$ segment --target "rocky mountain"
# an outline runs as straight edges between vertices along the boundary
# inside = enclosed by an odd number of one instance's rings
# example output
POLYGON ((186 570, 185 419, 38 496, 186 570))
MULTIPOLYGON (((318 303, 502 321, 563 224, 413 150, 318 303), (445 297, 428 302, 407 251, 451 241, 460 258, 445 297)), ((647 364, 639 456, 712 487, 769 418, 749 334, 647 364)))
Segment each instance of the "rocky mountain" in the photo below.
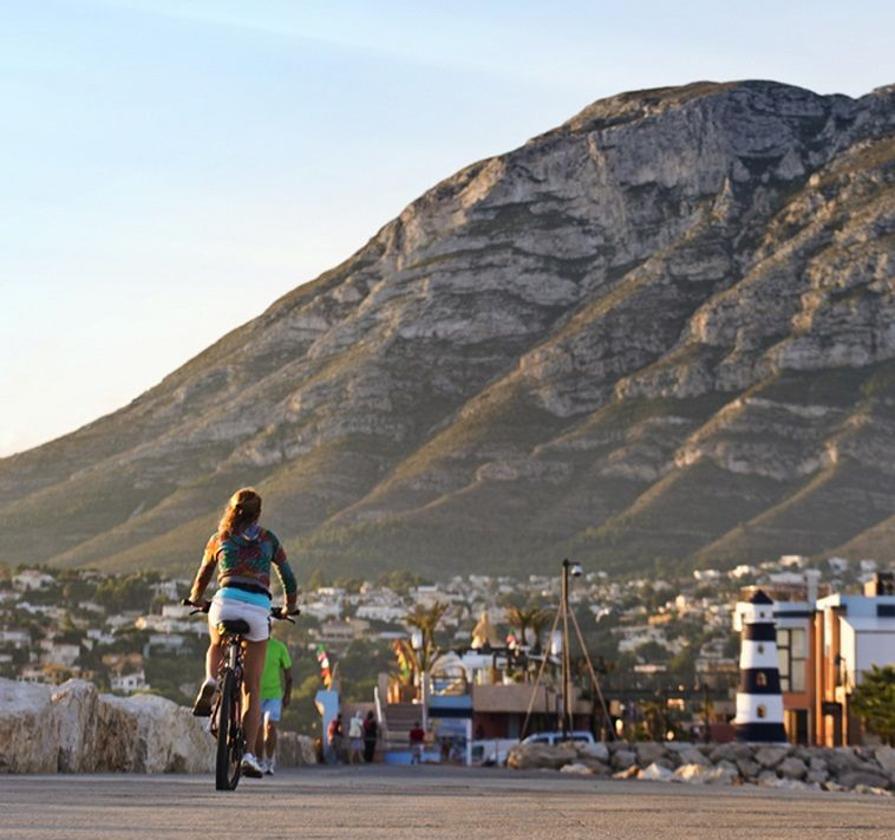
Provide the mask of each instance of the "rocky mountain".
POLYGON ((303 573, 320 566, 335 574, 405 567, 436 576, 475 570, 517 572, 551 568, 567 553, 593 567, 653 569, 671 564, 724 566, 788 553, 885 555, 895 541, 895 85, 856 99, 754 80, 633 92, 598 101, 561 126, 504 155, 473 164, 423 194, 344 263, 277 301, 263 315, 231 333, 122 410, 42 447, 0 461, 1 559, 117 569, 151 567, 191 571, 230 491, 254 483, 265 496, 266 522, 280 534, 303 573))

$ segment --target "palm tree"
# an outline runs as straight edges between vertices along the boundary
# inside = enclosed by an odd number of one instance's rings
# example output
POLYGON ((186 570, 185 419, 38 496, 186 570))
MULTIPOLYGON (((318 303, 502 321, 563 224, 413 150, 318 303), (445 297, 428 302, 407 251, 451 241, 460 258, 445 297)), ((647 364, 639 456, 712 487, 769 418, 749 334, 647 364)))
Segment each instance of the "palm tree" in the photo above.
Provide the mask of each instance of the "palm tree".
POLYGON ((414 644, 402 644, 402 653, 412 654, 411 662, 414 672, 414 678, 420 690, 420 697, 423 707, 422 711, 424 726, 427 725, 427 711, 429 675, 441 656, 442 651, 435 641, 435 633, 444 615, 449 608, 449 604, 437 601, 428 608, 418 603, 405 615, 405 623, 419 632, 414 644))
POLYGON ((420 632, 419 645, 411 648, 414 652, 417 671, 420 675, 429 673, 432 669, 441 655, 442 651, 435 641, 435 633, 444 615, 449 608, 449 604, 437 601, 428 608, 418 603, 405 615, 405 623, 420 632))
POLYGON ((534 641, 532 645, 532 653, 540 653, 541 649, 541 644, 544 632, 550 625, 554 615, 550 610, 542 608, 537 608, 532 610, 532 614, 529 619, 529 623, 534 635, 534 641))

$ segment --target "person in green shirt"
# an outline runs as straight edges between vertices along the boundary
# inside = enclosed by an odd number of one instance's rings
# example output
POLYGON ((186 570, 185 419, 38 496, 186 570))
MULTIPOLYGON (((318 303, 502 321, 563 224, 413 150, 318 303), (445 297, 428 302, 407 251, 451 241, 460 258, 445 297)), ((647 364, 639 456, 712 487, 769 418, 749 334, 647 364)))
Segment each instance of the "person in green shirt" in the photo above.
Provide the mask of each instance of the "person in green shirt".
POLYGON ((261 710, 264 724, 259 730, 256 752, 265 775, 273 775, 277 740, 277 723, 281 720, 282 709, 288 706, 291 698, 292 682, 292 661, 286 645, 272 637, 268 641, 264 667, 261 680, 261 710))

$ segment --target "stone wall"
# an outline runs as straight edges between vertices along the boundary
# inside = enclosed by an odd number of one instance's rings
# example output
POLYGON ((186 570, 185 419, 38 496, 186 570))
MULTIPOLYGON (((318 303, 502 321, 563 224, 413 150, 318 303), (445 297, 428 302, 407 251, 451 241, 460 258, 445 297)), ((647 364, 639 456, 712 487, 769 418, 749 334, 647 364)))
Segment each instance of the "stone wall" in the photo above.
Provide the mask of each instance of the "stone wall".
POLYGON ((783 746, 764 746, 738 743, 718 744, 668 743, 643 742, 637 743, 614 742, 590 744, 570 743, 551 746, 540 744, 519 745, 509 752, 507 766, 517 769, 549 768, 562 772, 625 779, 724 785, 753 784, 771 787, 836 791, 851 790, 889 795, 895 790, 895 749, 888 747, 850 747, 834 748, 783 746))
MULTIPOLYGON (((194 717, 189 709, 156 695, 136 695, 123 698, 99 693, 94 684, 74 679, 59 687, 25 684, 0 678, 0 772, 13 773, 97 772, 209 772, 213 771, 215 742, 207 731, 207 720, 194 717)), ((290 759, 284 765, 314 762, 310 739, 295 736, 285 739, 290 759)))

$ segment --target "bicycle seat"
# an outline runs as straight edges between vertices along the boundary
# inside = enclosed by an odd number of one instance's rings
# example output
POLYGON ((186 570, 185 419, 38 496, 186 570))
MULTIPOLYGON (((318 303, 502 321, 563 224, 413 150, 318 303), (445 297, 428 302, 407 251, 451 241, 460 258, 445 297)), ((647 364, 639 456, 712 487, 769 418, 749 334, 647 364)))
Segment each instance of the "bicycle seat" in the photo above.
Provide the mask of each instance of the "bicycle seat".
POLYGON ((218 632, 222 635, 243 635, 249 632, 250 628, 248 622, 243 619, 232 619, 220 621, 217 626, 218 632))

